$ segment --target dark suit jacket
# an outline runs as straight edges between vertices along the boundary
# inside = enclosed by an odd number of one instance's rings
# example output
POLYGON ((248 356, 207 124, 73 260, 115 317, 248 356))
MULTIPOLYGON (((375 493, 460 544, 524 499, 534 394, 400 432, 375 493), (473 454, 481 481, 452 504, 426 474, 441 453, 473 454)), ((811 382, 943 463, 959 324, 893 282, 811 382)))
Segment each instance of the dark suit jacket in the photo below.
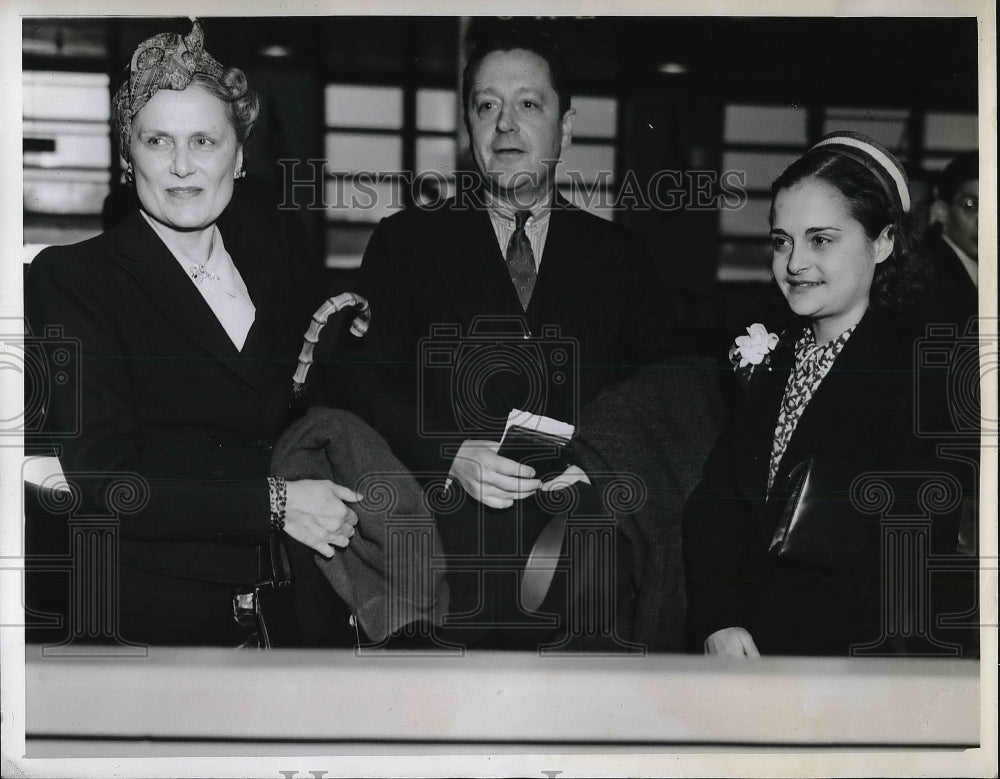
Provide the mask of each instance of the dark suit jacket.
MULTIPOLYGON (((919 314, 931 337, 944 349, 952 352, 948 361, 952 380, 928 387, 926 404, 952 410, 952 418, 942 418, 943 428, 949 435, 941 437, 942 442, 958 443, 971 448, 978 464, 980 439, 977 421, 981 415, 981 404, 978 360, 970 360, 970 352, 978 338, 978 290, 955 251, 941 236, 941 225, 935 225, 929 231, 921 248, 922 258, 927 264, 930 276, 926 294, 919 308, 919 314)), ((965 477, 965 492, 974 498, 978 489, 978 473, 971 471, 965 477)), ((969 533, 976 535, 974 528, 969 533)))
MULTIPOLYGON (((785 385, 793 362, 792 347, 800 329, 789 335, 773 355, 771 372, 760 371, 709 459, 703 478, 688 504, 683 518, 690 647, 697 651, 711 632, 736 625, 748 629, 762 653, 847 655, 850 646, 880 638, 882 565, 879 516, 856 515, 848 510, 851 480, 866 472, 883 472, 895 491, 894 512, 899 515, 922 513, 907 473, 951 471, 950 463, 934 458, 933 445, 914 434, 914 337, 888 313, 873 308, 865 315, 803 413, 782 459, 770 500, 766 488, 772 438, 785 385), (782 491, 792 468, 810 456, 834 474, 829 500, 843 500, 845 524, 864 516, 852 559, 835 570, 781 562, 766 553, 787 495, 782 491)), ((955 555, 959 510, 955 502, 933 516, 931 547, 935 554, 955 555)), ((932 605, 935 614, 950 610, 941 596, 932 605)))
MULTIPOLYGON (((466 438, 499 441, 510 409, 518 408, 579 424, 580 410, 606 386, 668 351, 676 330, 655 269, 641 240, 629 231, 560 201, 553 209, 535 289, 526 313, 521 307, 486 210, 473 194, 467 192, 438 210, 407 210, 383 220, 368 243, 357 291, 371 300, 372 324, 364 340, 347 347, 346 363, 334 365, 335 386, 345 392, 331 403, 351 407, 386 438, 401 461, 421 478, 446 476, 459 445, 466 438)), ((524 559, 545 518, 528 499, 501 513, 476 504, 438 518, 444 546, 447 553, 476 555, 486 547, 492 554, 524 559)), ((481 582, 474 572, 468 582, 451 579, 452 606, 474 608, 462 599, 481 582)))
POLYGON ((656 271, 641 240, 629 231, 561 202, 553 210, 537 282, 527 311, 522 311, 485 208, 470 194, 465 201, 451 201, 442 210, 404 210, 379 224, 366 250, 357 290, 372 303, 373 321, 367 336, 348 355, 359 361, 364 383, 347 383, 338 371, 336 385, 344 391, 350 403, 388 439, 403 461, 414 470, 447 471, 453 457, 441 455, 441 443, 456 444, 468 438, 498 439, 509 411, 515 407, 577 423, 580 409, 604 387, 666 352, 677 331, 656 271), (521 336, 522 325, 531 336, 521 336), (540 374, 537 362, 546 363, 540 374))
MULTIPOLYGON (((108 491, 120 471, 135 474, 145 484, 144 495, 120 515, 119 533, 123 571, 122 614, 135 613, 130 638, 144 640, 158 617, 142 621, 143 601, 172 588, 163 582, 185 580, 175 588, 187 597, 217 599, 232 584, 254 583, 263 575, 257 548, 268 533, 269 503, 266 482, 272 444, 286 422, 292 373, 310 315, 323 296, 278 223, 232 203, 217 224, 255 305, 257 315, 242 351, 238 351, 177 261, 136 210, 112 231, 73 246, 47 248, 33 260, 26 278, 25 301, 30 327, 37 336, 55 326, 58 338, 73 339, 79 350, 79 385, 71 392, 53 392, 45 426, 59 445, 62 467, 84 490, 85 510, 108 514, 108 491), (81 434, 63 439, 57 435, 80 424, 81 434)), ((194 603, 177 603, 180 624, 188 614, 189 639, 199 640, 196 614, 213 610, 194 603)), ((232 612, 227 597, 214 613, 232 612)), ((157 602, 160 610, 172 604, 157 602)))
POLYGON ((952 248, 941 236, 940 226, 935 226, 928 232, 921 251, 930 268, 930 279, 925 305, 925 314, 929 322, 955 323, 959 329, 957 336, 965 335, 968 320, 978 315, 978 290, 961 261, 952 248))

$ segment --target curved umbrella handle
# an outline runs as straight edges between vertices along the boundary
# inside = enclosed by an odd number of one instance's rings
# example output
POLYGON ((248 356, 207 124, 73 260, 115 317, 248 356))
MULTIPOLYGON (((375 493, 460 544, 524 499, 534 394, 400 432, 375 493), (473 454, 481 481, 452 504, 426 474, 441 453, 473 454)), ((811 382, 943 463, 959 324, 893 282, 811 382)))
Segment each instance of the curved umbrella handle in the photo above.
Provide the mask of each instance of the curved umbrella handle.
POLYGON ((299 399, 305 394, 307 374, 313 362, 313 352, 320 335, 330 316, 350 306, 356 308, 356 314, 351 325, 351 334, 362 338, 367 331, 371 320, 371 310, 368 302, 364 297, 352 292, 345 292, 330 298, 313 314, 311 323, 305 335, 302 349, 298 358, 298 365, 293 377, 292 394, 293 401, 299 399))

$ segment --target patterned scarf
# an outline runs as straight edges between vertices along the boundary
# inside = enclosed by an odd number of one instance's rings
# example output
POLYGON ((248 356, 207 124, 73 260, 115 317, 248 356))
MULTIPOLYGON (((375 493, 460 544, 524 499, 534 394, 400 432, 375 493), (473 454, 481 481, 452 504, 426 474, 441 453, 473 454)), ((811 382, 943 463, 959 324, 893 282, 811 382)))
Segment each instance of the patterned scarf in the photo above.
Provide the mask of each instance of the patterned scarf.
POLYGON ((174 33, 161 33, 146 40, 139 45, 132 56, 128 79, 122 83, 113 100, 113 110, 117 120, 119 149, 122 155, 128 160, 133 119, 159 89, 183 90, 190 84, 197 72, 220 79, 224 71, 223 66, 204 50, 205 35, 201 21, 195 18, 190 34, 184 36, 174 33))
POLYGON ((786 384, 773 439, 768 479, 768 493, 772 488, 782 458, 799 420, 813 395, 841 352, 857 325, 855 325, 827 344, 817 345, 811 328, 806 326, 794 346, 795 363, 786 384))

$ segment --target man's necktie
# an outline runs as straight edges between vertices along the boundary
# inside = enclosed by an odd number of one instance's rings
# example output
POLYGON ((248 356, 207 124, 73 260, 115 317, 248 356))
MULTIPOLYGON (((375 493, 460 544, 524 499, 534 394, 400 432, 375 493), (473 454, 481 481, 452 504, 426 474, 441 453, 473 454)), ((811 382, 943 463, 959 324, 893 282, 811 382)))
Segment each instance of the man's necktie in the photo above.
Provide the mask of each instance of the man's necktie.
POLYGON ((522 309, 526 310, 532 294, 536 279, 536 271, 534 258, 530 242, 525 230, 525 224, 531 216, 531 212, 527 210, 517 211, 515 216, 516 228, 508 243, 506 257, 509 272, 521 303, 522 309))

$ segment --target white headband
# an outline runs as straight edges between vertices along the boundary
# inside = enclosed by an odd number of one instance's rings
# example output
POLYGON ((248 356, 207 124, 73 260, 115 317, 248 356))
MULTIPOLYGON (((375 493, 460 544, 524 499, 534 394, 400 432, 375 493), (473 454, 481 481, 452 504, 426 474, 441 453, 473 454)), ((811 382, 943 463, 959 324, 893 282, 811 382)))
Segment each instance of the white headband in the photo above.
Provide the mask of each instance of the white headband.
POLYGON ((821 140, 814 145, 812 149, 830 145, 838 145, 850 147, 859 150, 873 161, 882 171, 886 172, 894 184, 903 213, 909 213, 911 205, 910 196, 905 178, 896 160, 880 148, 871 142, 855 136, 842 133, 837 133, 821 140))

